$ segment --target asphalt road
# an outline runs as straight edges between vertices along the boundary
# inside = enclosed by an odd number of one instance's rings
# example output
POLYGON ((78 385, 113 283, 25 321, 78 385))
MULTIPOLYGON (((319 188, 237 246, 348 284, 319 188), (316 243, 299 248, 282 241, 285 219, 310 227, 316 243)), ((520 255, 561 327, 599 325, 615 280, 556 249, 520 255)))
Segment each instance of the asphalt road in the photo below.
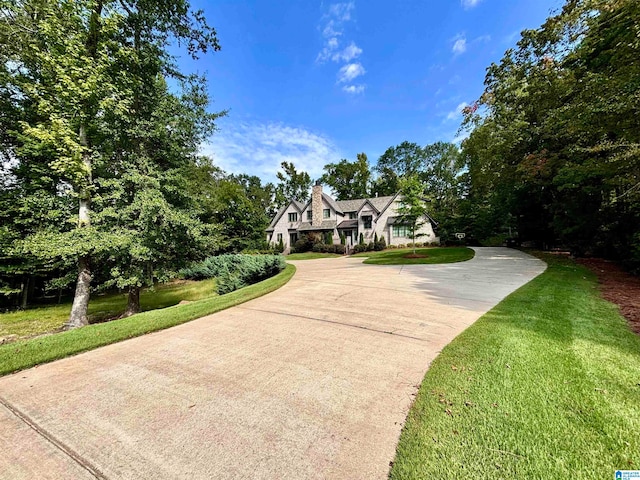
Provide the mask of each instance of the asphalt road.
POLYGON ((291 281, 276 292, 222 312, 175 327, 0 378, 0 479, 385 479, 405 417, 426 370, 441 348, 507 295, 542 272, 545 264, 519 251, 501 248, 480 248, 472 261, 447 265, 383 266, 363 265, 358 258, 342 258, 293 262, 299 270, 291 281))

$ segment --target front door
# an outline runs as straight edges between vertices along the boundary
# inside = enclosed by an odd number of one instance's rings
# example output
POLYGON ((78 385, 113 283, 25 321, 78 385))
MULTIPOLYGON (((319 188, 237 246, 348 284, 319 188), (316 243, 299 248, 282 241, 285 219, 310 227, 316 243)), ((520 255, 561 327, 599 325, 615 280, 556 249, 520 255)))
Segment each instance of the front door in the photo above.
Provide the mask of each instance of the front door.
POLYGON ((344 233, 346 240, 346 245, 351 246, 353 245, 352 230, 346 230, 342 233, 344 233))
POLYGON ((290 233, 290 239, 289 246, 292 247, 298 239, 298 234, 296 233, 290 233))

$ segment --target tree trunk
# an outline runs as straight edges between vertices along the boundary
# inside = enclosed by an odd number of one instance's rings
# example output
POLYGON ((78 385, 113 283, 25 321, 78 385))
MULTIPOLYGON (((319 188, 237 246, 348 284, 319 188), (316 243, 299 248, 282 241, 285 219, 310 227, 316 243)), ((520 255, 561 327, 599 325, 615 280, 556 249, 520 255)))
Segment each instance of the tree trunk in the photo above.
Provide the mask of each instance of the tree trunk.
POLYGON ((30 281, 30 277, 26 276, 23 281, 21 287, 22 292, 21 293, 21 297, 20 308, 24 310, 25 309, 26 309, 28 305, 29 291, 30 281))
MULTIPOLYGON (((78 274, 76 288, 70 317, 66 325, 67 330, 88 324, 87 312, 90 295, 90 284, 91 280, 90 259, 88 255, 83 255, 78 258, 78 274)), ((87 147, 83 155, 83 161, 88 173, 87 185, 81 190, 79 198, 78 228, 82 228, 90 226, 90 212, 91 200, 88 186, 91 182, 91 160, 87 147)), ((81 145, 88 147, 85 124, 81 123, 79 131, 79 139, 81 145)))
POLYGON ((71 329, 86 325, 88 324, 87 312, 90 295, 90 288, 91 276, 89 262, 90 260, 88 256, 81 256, 78 260, 78 276, 76 288, 70 317, 64 328, 71 329))
POLYGON ((140 287, 136 286, 129 287, 127 308, 122 317, 128 317, 132 315, 136 314, 140 312, 140 287))

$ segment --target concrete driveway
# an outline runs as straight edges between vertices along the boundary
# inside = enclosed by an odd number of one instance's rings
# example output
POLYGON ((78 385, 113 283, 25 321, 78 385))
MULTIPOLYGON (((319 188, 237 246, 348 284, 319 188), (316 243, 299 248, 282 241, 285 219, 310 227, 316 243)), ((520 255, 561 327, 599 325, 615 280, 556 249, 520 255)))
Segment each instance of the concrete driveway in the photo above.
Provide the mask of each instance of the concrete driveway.
POLYGON ((446 265, 388 266, 363 265, 360 259, 346 258, 294 262, 298 269, 294 278, 279 291, 228 310, 176 327, 0 378, 0 479, 311 479, 385 479, 406 414, 427 368, 441 348, 505 296, 544 271, 544 263, 516 250, 483 247, 470 262, 446 265))

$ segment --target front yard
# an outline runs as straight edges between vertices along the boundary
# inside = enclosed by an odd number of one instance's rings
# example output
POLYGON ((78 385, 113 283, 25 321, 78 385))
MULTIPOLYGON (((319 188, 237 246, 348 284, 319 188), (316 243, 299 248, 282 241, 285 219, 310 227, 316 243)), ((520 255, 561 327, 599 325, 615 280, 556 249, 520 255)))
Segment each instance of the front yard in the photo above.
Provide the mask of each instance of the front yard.
POLYGON ((378 252, 373 251, 354 254, 353 257, 369 257, 363 262, 366 264, 389 265, 416 264, 436 264, 460 262, 469 260, 474 257, 474 250, 464 247, 430 247, 428 248, 415 248, 415 256, 412 248, 404 249, 390 249, 378 252))
POLYGON ((613 478, 616 470, 640 470, 640 337, 632 332, 616 306, 601 298, 594 273, 568 259, 543 255, 549 266, 547 271, 509 296, 448 345, 432 364, 423 381, 402 433, 390 479, 510 478, 535 479, 557 478, 588 479, 613 478))

